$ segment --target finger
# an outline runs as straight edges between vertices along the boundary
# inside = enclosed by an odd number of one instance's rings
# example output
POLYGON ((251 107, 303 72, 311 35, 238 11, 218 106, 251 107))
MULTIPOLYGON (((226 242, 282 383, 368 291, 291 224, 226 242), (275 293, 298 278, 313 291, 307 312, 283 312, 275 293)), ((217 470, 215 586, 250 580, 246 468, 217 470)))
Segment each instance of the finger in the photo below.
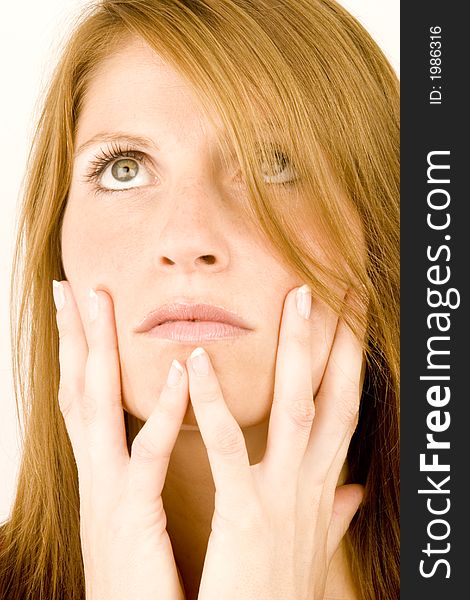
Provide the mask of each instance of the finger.
POLYGON ((82 453, 83 433, 79 411, 79 403, 83 394, 85 373, 88 350, 85 333, 74 296, 69 283, 65 280, 60 282, 53 281, 53 294, 56 307, 56 320, 59 337, 59 352, 60 380, 58 394, 58 402, 77 462, 82 453))
POLYGON ((128 464, 129 460, 121 395, 120 367, 117 338, 112 300, 106 292, 90 290, 87 334, 89 350, 85 373, 85 383, 81 406, 82 419, 87 431, 92 463, 104 469, 117 469, 128 464))
POLYGON ((284 305, 277 353, 273 402, 270 416, 266 450, 262 463, 262 468, 265 475, 273 484, 282 488, 293 478, 297 478, 299 470, 309 438, 315 411, 313 400, 311 369, 311 319, 312 298, 308 285, 290 291, 287 295, 284 305))
MULTIPOLYGON (((339 484, 344 482, 344 476, 340 483, 339 479, 342 477, 342 472, 346 464, 348 452, 352 436, 355 430, 355 425, 345 431, 345 435, 329 469, 323 489, 321 501, 322 510, 324 510, 324 514, 328 514, 328 523, 330 518, 336 491, 339 484)), ((364 355, 363 356, 359 380, 359 398, 361 398, 366 369, 366 361, 364 355)), ((308 490, 310 478, 306 477, 305 479, 307 492, 311 495, 314 490, 308 490)), ((354 425, 358 422, 355 419, 354 425)))
MULTIPOLYGON (((325 481, 324 488, 330 496, 331 500, 330 505, 334 496, 335 490, 338 485, 339 479, 341 476, 343 468, 347 467, 347 459, 350 443, 355 430, 355 426, 353 426, 346 430, 340 446, 332 462, 325 481)), ((362 376, 361 374, 360 389, 362 389, 362 376)))
POLYGON ((167 379, 154 409, 145 424, 133 440, 129 465, 129 489, 133 496, 146 502, 156 501, 160 497, 164 484, 171 453, 175 443, 182 423, 188 402, 188 381, 186 369, 175 359, 169 369, 167 379))
POLYGON ((314 398, 318 392, 326 367, 333 342, 338 322, 338 315, 333 311, 329 305, 319 298, 312 298, 312 313, 310 318, 311 332, 311 359, 312 386, 314 398))
POLYGON ((328 536, 327 551, 328 563, 337 549, 361 503, 364 496, 364 486, 357 484, 346 484, 348 485, 339 486, 336 490, 331 521, 328 536))
POLYGON ((189 390, 190 398, 198 425, 207 451, 215 486, 218 500, 229 502, 231 506, 242 506, 244 499, 248 499, 253 490, 249 459, 242 431, 226 405, 218 380, 208 355, 202 347, 194 350, 187 361, 189 380, 189 390))
POLYGON ((305 457, 306 462, 310 467, 314 484, 323 484, 346 435, 351 436, 355 428, 357 422, 361 389, 361 381, 363 362, 363 340, 356 337, 344 320, 340 318, 325 372, 319 391, 315 398, 316 415, 305 457))
POLYGON ((329 471, 323 484, 319 485, 317 479, 311 474, 312 466, 304 461, 302 466, 300 478, 301 484, 301 494, 299 494, 298 501, 303 514, 310 514, 312 507, 317 507, 319 512, 322 516, 322 523, 321 527, 324 535, 327 535, 328 530, 332 515, 335 496, 339 484, 344 483, 345 477, 340 481, 342 473, 342 469, 345 463, 351 438, 350 432, 345 434, 340 447, 334 458, 329 471))

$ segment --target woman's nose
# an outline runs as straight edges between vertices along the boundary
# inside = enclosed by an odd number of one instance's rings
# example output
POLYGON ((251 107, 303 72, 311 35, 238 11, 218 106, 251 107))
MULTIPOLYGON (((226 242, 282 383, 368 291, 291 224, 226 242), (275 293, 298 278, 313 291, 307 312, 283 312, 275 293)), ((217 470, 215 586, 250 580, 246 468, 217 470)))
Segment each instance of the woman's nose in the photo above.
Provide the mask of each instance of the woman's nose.
POLYGON ((216 188, 199 184, 187 185, 167 197, 168 208, 158 216, 164 220, 160 222, 156 259, 158 268, 168 271, 179 271, 187 273, 198 271, 218 272, 227 268, 230 261, 230 256, 227 238, 227 223, 222 214, 222 204, 220 200, 220 192, 216 188))

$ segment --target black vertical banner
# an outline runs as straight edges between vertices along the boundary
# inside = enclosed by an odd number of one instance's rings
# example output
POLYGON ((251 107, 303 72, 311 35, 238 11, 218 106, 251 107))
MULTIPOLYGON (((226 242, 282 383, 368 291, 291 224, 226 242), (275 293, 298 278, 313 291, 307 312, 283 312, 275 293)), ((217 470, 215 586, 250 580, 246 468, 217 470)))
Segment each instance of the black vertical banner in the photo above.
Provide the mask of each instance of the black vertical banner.
POLYGON ((470 174, 468 159, 469 107, 464 92, 469 71, 467 46, 470 30, 462 11, 464 4, 428 0, 418 4, 401 2, 401 87, 402 100, 401 179, 401 271, 402 293, 401 318, 401 357, 402 373, 401 396, 402 455, 401 484, 401 599, 406 600, 421 598, 450 600, 468 598, 470 523, 470 497, 467 490, 470 482, 470 397, 468 380, 470 375, 470 319, 468 306, 470 269, 470 201, 467 181, 470 174))

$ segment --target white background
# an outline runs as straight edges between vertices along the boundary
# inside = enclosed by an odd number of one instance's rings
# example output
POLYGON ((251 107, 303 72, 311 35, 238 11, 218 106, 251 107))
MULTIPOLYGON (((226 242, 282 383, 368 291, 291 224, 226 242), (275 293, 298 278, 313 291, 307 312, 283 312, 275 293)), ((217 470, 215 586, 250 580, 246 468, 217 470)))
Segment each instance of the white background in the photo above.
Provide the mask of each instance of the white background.
MULTIPOLYGON (((0 522, 8 517, 14 493, 20 453, 20 445, 17 430, 10 361, 11 361, 8 305, 12 252, 21 182, 23 177, 27 154, 38 111, 39 96, 54 66, 63 34, 70 28, 76 15, 87 2, 83 0, 28 0, 24 2, 8 2, 3 5, 0 29, 0 55, 2 59, 2 93, 0 97, 1 132, 0 159, 2 170, 0 217, 0 522)), ((342 4, 362 22, 382 48, 394 67, 399 73, 399 0, 341 0, 342 4)))

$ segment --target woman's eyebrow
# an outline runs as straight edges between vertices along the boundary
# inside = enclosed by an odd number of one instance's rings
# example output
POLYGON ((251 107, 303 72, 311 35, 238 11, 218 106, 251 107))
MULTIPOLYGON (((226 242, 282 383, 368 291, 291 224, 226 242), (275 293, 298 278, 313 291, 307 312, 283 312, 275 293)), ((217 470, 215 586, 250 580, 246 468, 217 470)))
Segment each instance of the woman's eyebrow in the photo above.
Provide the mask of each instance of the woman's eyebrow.
POLYGON ((158 148, 154 142, 149 137, 133 135, 123 132, 101 132, 98 133, 78 147, 74 154, 74 159, 91 146, 101 142, 123 142, 128 144, 155 150, 159 151, 158 148))

